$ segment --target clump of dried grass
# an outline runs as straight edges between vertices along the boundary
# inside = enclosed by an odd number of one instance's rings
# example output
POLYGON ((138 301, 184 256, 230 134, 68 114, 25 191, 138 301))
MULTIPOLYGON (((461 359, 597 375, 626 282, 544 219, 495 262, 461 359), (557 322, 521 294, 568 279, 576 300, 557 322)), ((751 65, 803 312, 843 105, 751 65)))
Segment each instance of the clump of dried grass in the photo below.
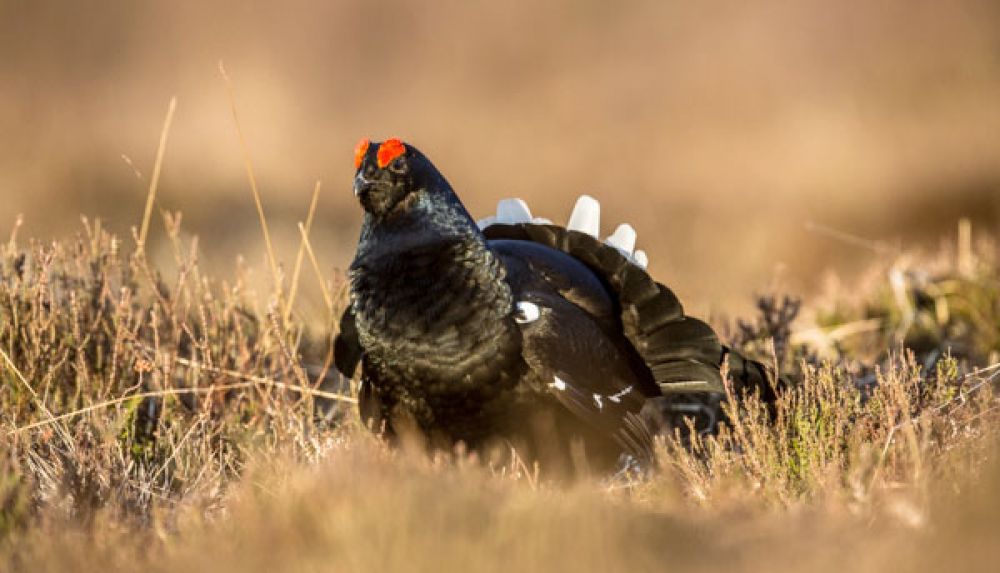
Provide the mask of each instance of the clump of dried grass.
POLYGON ((14 239, 0 250, 0 313, 4 318, 0 345, 5 361, 0 399, 8 449, 20 462, 36 505, 58 500, 72 514, 84 514, 111 505, 130 517, 146 519, 156 499, 167 503, 223 488, 262 443, 276 448, 296 443, 298 455, 307 457, 322 427, 313 414, 317 399, 352 401, 350 397, 316 389, 316 380, 307 376, 301 365, 304 352, 321 365, 330 358, 302 346, 303 328, 282 326, 281 309, 272 305, 262 308, 238 276, 235 282, 216 284, 200 273, 195 250, 180 244, 177 219, 168 219, 168 229, 175 246, 176 268, 170 275, 150 267, 142 252, 123 254, 117 239, 89 223, 74 242, 45 245, 31 243, 22 249, 14 239))

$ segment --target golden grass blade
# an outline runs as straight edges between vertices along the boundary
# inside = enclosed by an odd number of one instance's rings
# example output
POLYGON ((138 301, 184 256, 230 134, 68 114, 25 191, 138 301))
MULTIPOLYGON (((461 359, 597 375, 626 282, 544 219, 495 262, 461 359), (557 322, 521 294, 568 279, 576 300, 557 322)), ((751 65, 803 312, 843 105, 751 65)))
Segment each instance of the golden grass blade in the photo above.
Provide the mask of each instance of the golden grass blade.
POLYGON ((972 247, 972 238, 971 221, 967 218, 961 218, 958 224, 958 269, 960 274, 965 277, 972 276, 974 268, 974 259, 972 247))
MULTIPOLYGON (((305 242, 303 239, 300 243, 295 262, 285 310, 285 321, 289 319, 296 299, 301 268, 305 254, 305 242)), ((316 209, 321 188, 321 181, 317 180, 314 189, 307 215, 304 227, 304 234, 308 236, 312 225, 316 209)))
POLYGON ((323 275, 310 243, 307 233, 301 221, 298 225, 302 239, 302 244, 304 245, 312 265, 321 289, 323 298, 329 313, 333 314, 333 301, 325 283, 323 275))
POLYGON ((790 341, 794 344, 811 344, 823 348, 829 347, 831 343, 838 342, 855 335, 867 333, 884 328, 883 320, 877 318, 847 322, 833 327, 815 327, 791 333, 790 341))
MULTIPOLYGON (((138 250, 143 253, 148 232, 164 155, 166 144, 177 103, 177 97, 171 97, 159 141, 144 212, 138 240, 138 250)), ((130 159, 125 161, 131 165, 130 159)))
POLYGON ((214 374, 227 376, 243 380, 243 382, 202 387, 180 388, 172 388, 154 391, 143 392, 108 400, 56 416, 47 411, 50 418, 11 430, 7 433, 10 435, 49 425, 94 411, 123 403, 132 400, 173 395, 202 394, 218 391, 249 388, 262 385, 312 396, 353 404, 357 403, 357 399, 346 395, 289 384, 261 377, 244 374, 236 371, 211 367, 177 356, 174 360, 178 363, 214 374))
POLYGON ((274 284, 279 300, 283 297, 278 267, 261 198, 244 136, 238 114, 233 86, 229 76, 221 60, 218 66, 221 74, 225 80, 232 113, 252 193, 261 227, 274 284))
POLYGON ((806 230, 834 239, 843 243, 870 250, 878 254, 884 254, 895 255, 899 254, 900 249, 884 241, 869 239, 862 237, 812 221, 806 221, 805 226, 806 230))
POLYGON ((121 154, 120 156, 124 163, 131 169, 137 180, 142 181, 143 179, 142 174, 136 166, 130 157, 125 154, 121 154))
POLYGON ((173 361, 179 364, 214 374, 243 380, 254 384, 292 391, 297 393, 349 403, 357 403, 356 399, 350 396, 337 393, 318 390, 307 387, 284 383, 271 379, 247 374, 237 371, 209 366, 183 357, 173 357, 173 361))
POLYGON ((16 248, 18 231, 20 230, 24 223, 24 214, 18 214, 15 220, 15 222, 10 234, 8 242, 8 248, 12 250, 16 248))
POLYGON ((44 420, 10 430, 7 435, 11 435, 34 429, 79 416, 94 411, 126 402, 131 400, 172 395, 208 393, 214 391, 235 389, 253 387, 254 381, 195 388, 177 388, 131 394, 127 396, 104 401, 57 416, 48 420, 44 420))

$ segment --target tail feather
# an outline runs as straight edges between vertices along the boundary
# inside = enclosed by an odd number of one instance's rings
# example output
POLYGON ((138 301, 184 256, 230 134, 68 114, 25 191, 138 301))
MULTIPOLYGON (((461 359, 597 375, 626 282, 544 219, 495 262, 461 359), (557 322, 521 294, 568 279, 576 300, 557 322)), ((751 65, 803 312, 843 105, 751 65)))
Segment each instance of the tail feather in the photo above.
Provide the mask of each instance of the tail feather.
POLYGON ((498 203, 496 217, 496 221, 500 223, 509 224, 527 223, 532 222, 532 216, 530 211, 526 202, 518 198, 500 200, 498 203))
MULTIPOLYGON (((525 201, 519 198, 509 198, 498 201, 496 213, 475 221, 481 232, 494 225, 507 225, 530 224, 542 226, 553 225, 552 220, 542 217, 534 217, 525 201)), ((578 198, 565 228, 598 238, 600 230, 600 203, 592 197, 583 195, 578 198)), ((634 228, 626 223, 618 226, 614 232, 605 239, 605 243, 615 248, 631 263, 644 269, 648 266, 648 256, 643 250, 635 250, 637 234, 634 228)))
POLYGON ((633 255, 633 258, 636 265, 645 270, 648 266, 648 258, 646 253, 642 250, 636 250, 633 255))
POLYGON ((600 228, 600 203, 595 199, 587 195, 581 195, 578 199, 571 214, 566 229, 582 232, 596 238, 599 234, 600 228))
POLYGON ((637 237, 637 233, 631 225, 625 224, 621 224, 616 229, 605 241, 609 245, 614 247, 623 252, 627 256, 631 256, 634 250, 637 237))
POLYGON ((747 394, 757 394, 761 401, 770 406, 776 404, 778 392, 788 384, 787 380, 776 376, 772 370, 762 363, 748 359, 734 351, 727 349, 727 362, 730 375, 733 382, 733 390, 737 397, 747 394))
POLYGON ((636 323, 639 331, 643 333, 655 332, 667 324, 679 320, 683 317, 683 309, 673 293, 662 286, 657 296, 636 303, 636 323))
POLYGON ((498 223, 497 217, 493 216, 488 216, 483 218, 476 221, 476 223, 480 230, 482 231, 491 226, 498 223))
MULTIPOLYGON (((681 303, 670 289, 652 279, 645 271, 649 260, 643 250, 634 250, 637 237, 634 228, 626 224, 620 225, 603 243, 597 240, 600 224, 600 204, 592 197, 580 196, 566 227, 536 223, 525 204, 521 218, 523 223, 487 225, 485 231, 488 238, 513 238, 538 242, 570 254, 597 272, 614 292, 620 305, 625 333, 649 368, 664 394, 700 392, 724 392, 720 369, 727 358, 730 372, 737 388, 757 392, 767 403, 775 399, 775 377, 766 366, 743 357, 722 345, 713 329, 704 322, 685 315, 681 303)), ((498 208, 497 224, 503 218, 498 208)))

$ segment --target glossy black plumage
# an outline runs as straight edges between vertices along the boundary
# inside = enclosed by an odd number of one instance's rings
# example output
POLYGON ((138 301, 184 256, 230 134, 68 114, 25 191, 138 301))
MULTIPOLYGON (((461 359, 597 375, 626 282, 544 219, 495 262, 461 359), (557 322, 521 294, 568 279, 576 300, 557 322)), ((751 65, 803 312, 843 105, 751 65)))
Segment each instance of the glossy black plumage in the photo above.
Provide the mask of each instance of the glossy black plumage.
MULTIPOLYGON (((360 361, 362 368, 361 409, 366 421, 392 435, 400 424, 410 423, 436 439, 479 447, 494 439, 511 440, 536 452, 566 448, 565 440, 581 436, 589 453, 646 455, 657 412, 670 394, 722 391, 720 367, 729 352, 705 323, 686 316, 677 298, 625 255, 588 234, 548 224, 494 224, 481 232, 439 171, 414 147, 395 143, 406 151, 382 165, 382 145, 363 148, 354 187, 366 212, 356 257, 350 268, 351 305, 343 317, 336 345, 336 367, 351 377, 360 361)), ((739 385, 769 391, 768 374, 762 365, 731 356, 729 365, 739 385)))

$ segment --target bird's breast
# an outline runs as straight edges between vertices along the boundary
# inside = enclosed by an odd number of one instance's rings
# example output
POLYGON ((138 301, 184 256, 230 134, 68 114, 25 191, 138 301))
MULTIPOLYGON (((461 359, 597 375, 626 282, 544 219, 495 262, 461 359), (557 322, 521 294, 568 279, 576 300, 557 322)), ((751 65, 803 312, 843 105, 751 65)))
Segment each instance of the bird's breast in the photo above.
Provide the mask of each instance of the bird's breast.
POLYGON ((376 383, 426 388, 473 385, 506 371, 519 352, 519 339, 511 314, 512 298, 500 264, 489 251, 460 244, 433 246, 356 262, 351 271, 351 295, 361 344, 365 351, 369 377, 376 383))

